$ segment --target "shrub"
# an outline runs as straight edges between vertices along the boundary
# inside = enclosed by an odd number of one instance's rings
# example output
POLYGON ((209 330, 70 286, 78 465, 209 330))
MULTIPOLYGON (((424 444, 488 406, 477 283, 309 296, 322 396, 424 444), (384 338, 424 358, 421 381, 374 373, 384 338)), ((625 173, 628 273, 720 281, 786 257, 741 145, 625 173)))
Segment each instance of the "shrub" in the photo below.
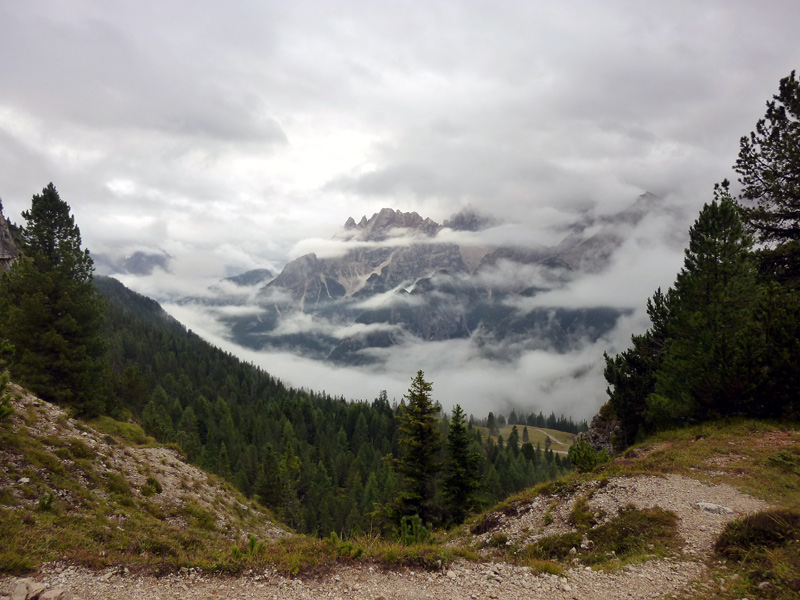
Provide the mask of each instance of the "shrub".
POLYGON ((581 530, 585 530, 596 525, 597 519, 595 515, 588 506, 588 497, 581 497, 576 501, 570 514, 570 522, 581 530))
POLYGON ((564 534, 547 536, 540 539, 533 544, 526 546, 522 551, 525 557, 528 557, 541 560, 561 560, 567 557, 573 547, 579 548, 583 537, 580 533, 571 532, 564 534))
POLYGON ((746 585, 744 592, 755 597, 763 594, 764 582, 769 584, 769 598, 797 598, 800 591, 800 512, 793 510, 771 510, 749 515, 743 519, 730 522, 723 531, 715 546, 716 554, 732 562, 735 569, 742 569, 746 575, 743 579, 746 585))
POLYGON ((335 532, 331 532, 331 535, 325 539, 326 544, 331 548, 338 557, 349 559, 358 559, 363 555, 364 547, 360 545, 356 547, 352 542, 341 540, 335 532))
POLYGON ((123 475, 116 473, 107 473, 108 481, 106 485, 109 492, 118 494, 122 496, 130 496, 131 492, 130 485, 127 480, 123 475))
POLYGON ((571 463, 579 472, 584 473, 592 471, 599 465, 609 461, 611 459, 605 449, 598 451, 590 445, 583 435, 580 434, 568 451, 568 457, 571 463))
POLYGON ((8 373, 2 373, 0 376, 0 421, 6 420, 8 418, 14 413, 14 409, 10 404, 11 394, 6 391, 9 383, 9 377, 8 373))
POLYGON ((147 477, 145 485, 141 489, 142 496, 149 497, 155 494, 160 494, 163 490, 162 486, 158 480, 154 477, 151 476, 147 477))
POLYGON ((607 523, 589 530, 587 536, 594 545, 594 555, 588 562, 597 562, 604 559, 604 554, 613 553, 618 557, 623 559, 645 551, 662 552, 679 547, 679 540, 677 529, 677 514, 657 507, 638 510, 633 504, 622 508, 618 516, 607 523))
POLYGON ((398 533, 398 539, 402 544, 407 545, 422 544, 430 541, 430 532, 422 525, 422 519, 416 514, 411 516, 405 516, 401 518, 400 527, 398 533))
POLYGON ((752 556, 755 547, 770 549, 785 545, 800 537, 800 512, 784 510, 762 512, 747 516, 743 519, 730 522, 720 536, 715 547, 717 553, 732 560, 741 561, 745 560, 752 556))
POLYGON ((42 495, 39 499, 37 505, 38 510, 44 512, 52 512, 54 507, 55 494, 51 491, 42 495))

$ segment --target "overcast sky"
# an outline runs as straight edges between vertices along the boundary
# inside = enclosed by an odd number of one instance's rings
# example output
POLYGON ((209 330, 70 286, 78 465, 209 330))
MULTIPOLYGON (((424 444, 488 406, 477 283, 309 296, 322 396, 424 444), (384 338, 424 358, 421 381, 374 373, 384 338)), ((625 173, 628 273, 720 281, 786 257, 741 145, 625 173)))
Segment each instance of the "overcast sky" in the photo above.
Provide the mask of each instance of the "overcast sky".
MULTIPOLYGON (((260 266, 277 268, 310 245, 302 240, 329 238, 348 216, 370 215, 383 207, 417 211, 440 222, 467 204, 531 228, 552 211, 567 213, 593 206, 599 213, 618 211, 646 190, 677 201, 694 214, 710 198, 714 182, 731 177, 740 137, 751 131, 781 78, 800 65, 800 5, 796 0, 618 1, 325 1, 161 1, 30 0, 0 3, 0 192, 6 215, 18 223, 32 196, 52 180, 73 210, 86 243, 93 252, 159 247, 176 257, 175 275, 141 291, 167 296, 169 286, 202 285, 221 276, 260 266)), ((676 270, 666 266, 667 285, 676 270)))

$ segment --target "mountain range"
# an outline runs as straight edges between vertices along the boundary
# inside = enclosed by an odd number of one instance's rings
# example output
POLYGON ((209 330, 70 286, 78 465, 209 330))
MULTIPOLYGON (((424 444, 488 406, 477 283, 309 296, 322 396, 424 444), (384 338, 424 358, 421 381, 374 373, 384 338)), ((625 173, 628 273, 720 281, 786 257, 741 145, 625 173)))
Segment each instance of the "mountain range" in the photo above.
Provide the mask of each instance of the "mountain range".
POLYGON ((257 350, 284 350, 318 360, 347 365, 379 363, 381 350, 409 343, 464 339, 491 359, 509 360, 530 349, 567 352, 612 330, 625 309, 600 305, 587 308, 537 305, 537 296, 585 276, 601 274, 635 228, 648 216, 673 216, 670 207, 654 194, 645 193, 626 209, 613 215, 597 217, 588 212, 562 231, 562 239, 555 245, 536 244, 536 240, 502 242, 503 224, 498 219, 466 209, 440 224, 415 212, 402 212, 388 208, 358 221, 350 217, 332 239, 340 250, 336 255, 305 254, 287 263, 277 276, 264 269, 250 271, 221 282, 202 302, 212 306, 241 305, 234 315, 219 313, 235 343, 257 350), (241 291, 249 289, 252 293, 247 303, 241 291))

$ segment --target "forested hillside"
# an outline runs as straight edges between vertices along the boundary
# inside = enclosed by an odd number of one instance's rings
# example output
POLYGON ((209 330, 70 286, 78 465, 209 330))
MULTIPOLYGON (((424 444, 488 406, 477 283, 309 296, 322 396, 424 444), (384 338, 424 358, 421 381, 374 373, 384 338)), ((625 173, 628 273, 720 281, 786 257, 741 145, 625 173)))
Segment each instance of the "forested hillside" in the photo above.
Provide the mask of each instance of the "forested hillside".
MULTIPOLYGON (((234 482, 246 495, 254 495, 298 530, 326 535, 332 531, 347 534, 386 526, 384 505, 396 496, 403 483, 385 456, 401 454, 398 417, 406 405, 390 403, 384 392, 371 402, 349 402, 341 398, 288 388, 267 373, 207 344, 167 315, 155 302, 131 291, 112 278, 95 279, 106 305, 105 337, 114 378, 116 411, 128 411, 140 418, 146 430, 160 441, 177 443, 191 461, 234 482)), ((481 441, 479 430, 467 424, 472 452, 478 457, 477 476, 481 483, 468 508, 488 505, 519 490, 564 472, 568 462, 550 449, 517 440, 507 444, 481 441)), ((436 496, 436 519, 443 522, 453 519, 440 493, 436 496)), ((450 419, 437 419, 437 426, 444 437, 450 419)), ((575 425, 562 418, 565 426, 575 425)))

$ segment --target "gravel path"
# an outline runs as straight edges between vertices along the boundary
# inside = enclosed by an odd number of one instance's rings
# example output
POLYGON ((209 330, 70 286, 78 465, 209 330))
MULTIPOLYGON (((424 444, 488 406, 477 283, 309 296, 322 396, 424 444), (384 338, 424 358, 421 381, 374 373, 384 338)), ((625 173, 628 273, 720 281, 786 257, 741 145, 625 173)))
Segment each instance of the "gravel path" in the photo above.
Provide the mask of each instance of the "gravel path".
MULTIPOLYGON (((461 563, 454 565, 445 573, 432 573, 411 571, 385 572, 366 566, 348 567, 327 578, 319 580, 287 579, 270 572, 233 578, 203 576, 192 573, 169 575, 161 578, 120 574, 111 571, 99 574, 71 566, 59 573, 47 568, 36 578, 49 588, 61 587, 74 599, 102 598, 112 600, 146 599, 151 600, 207 599, 216 598, 251 600, 351 599, 356 600, 447 600, 459 598, 517 600, 522 598, 554 600, 628 598, 660 598, 665 592, 676 591, 701 572, 701 567, 696 563, 662 561, 637 566, 616 573, 608 574, 584 569, 570 571, 566 578, 554 576, 534 576, 527 569, 504 564, 480 565, 461 563)), ((10 594, 13 582, 8 581, 4 591, 10 594)))
MULTIPOLYGON (((460 562, 439 573, 404 570, 388 572, 366 564, 345 567, 322 579, 287 579, 271 571, 235 577, 214 577, 187 571, 158 578, 127 573, 124 569, 97 573, 74 567, 47 565, 33 579, 50 589, 60 588, 66 591, 65 597, 80 599, 100 598, 116 600, 212 599, 292 600, 341 599, 366 600, 525 599, 538 600, 647 599, 664 598, 684 588, 701 576, 705 568, 702 559, 709 557, 713 541, 729 520, 767 508, 766 504, 727 485, 710 485, 683 476, 673 475, 665 477, 644 476, 614 478, 591 494, 590 507, 604 510, 609 519, 623 506, 631 503, 641 508, 659 506, 678 514, 686 559, 654 560, 609 573, 578 566, 567 572, 565 577, 532 574, 528 569, 503 563, 481 564, 460 562)), ((525 538, 540 521, 548 503, 534 501, 523 511, 513 516, 503 515, 491 532, 503 531, 519 539, 525 538)), ((586 486, 555 511, 550 507, 551 514, 568 513, 574 500, 593 488, 586 486)), ((0 595, 10 596, 18 580, 7 578, 0 581, 0 595)), ((550 527, 563 530, 564 524, 557 519, 550 527)))

